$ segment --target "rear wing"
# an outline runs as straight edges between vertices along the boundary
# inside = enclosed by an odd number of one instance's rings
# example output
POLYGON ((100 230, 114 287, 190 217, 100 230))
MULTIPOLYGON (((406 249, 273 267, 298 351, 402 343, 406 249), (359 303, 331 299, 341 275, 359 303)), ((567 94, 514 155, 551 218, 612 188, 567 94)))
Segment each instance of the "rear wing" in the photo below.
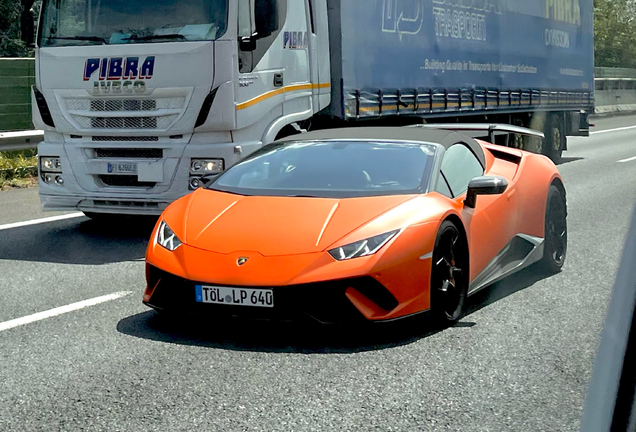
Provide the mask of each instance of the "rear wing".
POLYGON ((449 123, 447 124, 423 124, 415 125, 415 127, 424 128, 449 130, 462 132, 472 137, 488 137, 489 142, 494 143, 494 138, 496 135, 509 134, 514 134, 525 135, 544 139, 545 137, 544 133, 539 131, 523 127, 505 124, 471 123, 449 123))

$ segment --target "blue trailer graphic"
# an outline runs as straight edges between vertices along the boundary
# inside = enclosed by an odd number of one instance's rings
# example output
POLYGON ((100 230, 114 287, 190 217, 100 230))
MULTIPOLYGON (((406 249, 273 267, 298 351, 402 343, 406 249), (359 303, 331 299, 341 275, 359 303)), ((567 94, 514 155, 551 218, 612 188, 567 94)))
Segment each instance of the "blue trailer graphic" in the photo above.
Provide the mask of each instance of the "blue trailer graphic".
POLYGON ((378 104, 385 107, 384 114, 406 113, 424 109, 458 110, 543 105, 563 107, 577 105, 589 106, 593 103, 593 14, 592 0, 380 0, 352 1, 342 0, 340 5, 341 69, 335 73, 340 76, 344 95, 343 105, 347 116, 377 115, 378 104))

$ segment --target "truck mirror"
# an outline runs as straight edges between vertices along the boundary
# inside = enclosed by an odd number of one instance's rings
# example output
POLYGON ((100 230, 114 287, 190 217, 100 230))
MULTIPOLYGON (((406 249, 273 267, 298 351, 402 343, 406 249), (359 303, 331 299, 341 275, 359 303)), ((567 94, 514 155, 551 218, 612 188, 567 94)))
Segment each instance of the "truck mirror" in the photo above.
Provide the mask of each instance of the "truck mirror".
POLYGON ((34 14, 33 10, 29 8, 28 11, 25 7, 21 15, 21 39, 29 48, 34 46, 35 33, 34 18, 34 14))
POLYGON ((239 49, 244 52, 252 51, 256 50, 256 40, 252 37, 240 37, 239 40, 239 49))
POLYGON ((257 38, 263 38, 269 36, 279 29, 278 9, 277 0, 255 0, 255 27, 257 38))

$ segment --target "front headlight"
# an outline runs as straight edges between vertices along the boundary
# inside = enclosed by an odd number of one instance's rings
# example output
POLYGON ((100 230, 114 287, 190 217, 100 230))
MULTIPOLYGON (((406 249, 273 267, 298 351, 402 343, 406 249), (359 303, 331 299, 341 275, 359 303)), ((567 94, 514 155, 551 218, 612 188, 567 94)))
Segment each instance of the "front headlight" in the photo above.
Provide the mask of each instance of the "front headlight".
POLYGON ((58 157, 40 157, 40 168, 41 172, 49 172, 60 173, 62 172, 61 163, 61 159, 58 157))
POLYGON ((399 230, 395 230, 356 242, 340 247, 328 251, 332 257, 339 261, 344 260, 371 255, 375 253, 380 249, 392 238, 399 232, 399 230))
POLYGON ((191 159, 190 172, 192 174, 221 174, 224 170, 224 159, 191 159))
POLYGON ((156 237, 156 241, 157 243, 170 251, 176 250, 182 243, 181 241, 171 229, 163 220, 158 229, 156 237))

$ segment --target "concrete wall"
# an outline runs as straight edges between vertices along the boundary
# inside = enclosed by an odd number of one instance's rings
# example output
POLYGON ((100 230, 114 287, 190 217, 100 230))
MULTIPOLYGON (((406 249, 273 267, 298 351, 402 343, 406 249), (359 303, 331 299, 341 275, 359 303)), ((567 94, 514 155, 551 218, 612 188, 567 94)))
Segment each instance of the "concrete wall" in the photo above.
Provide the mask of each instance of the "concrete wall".
POLYGON ((35 71, 34 59, 6 59, 4 58, 0 60, 0 131, 7 131, 32 129, 31 116, 31 104, 30 89, 34 82, 35 71))
POLYGON ((624 111, 636 111, 636 69, 616 68, 595 68, 595 112, 598 114, 605 114, 624 111))
POLYGON ((631 89, 629 90, 597 90, 595 93, 595 105, 598 106, 617 105, 628 104, 636 104, 636 89, 631 89))

